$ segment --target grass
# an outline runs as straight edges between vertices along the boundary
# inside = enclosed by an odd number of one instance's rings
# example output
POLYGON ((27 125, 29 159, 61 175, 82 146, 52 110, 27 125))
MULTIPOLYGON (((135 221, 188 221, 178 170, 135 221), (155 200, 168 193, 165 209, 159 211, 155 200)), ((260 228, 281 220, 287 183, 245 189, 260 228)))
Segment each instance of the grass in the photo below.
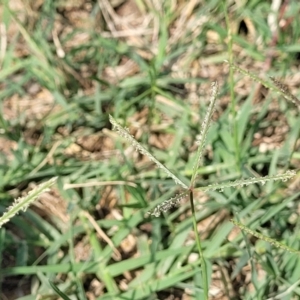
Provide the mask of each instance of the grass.
POLYGON ((194 1, 177 3, 148 1, 127 1, 111 10, 105 1, 68 2, 45 1, 34 5, 26 1, 11 3, 4 1, 1 5, 0 76, 1 96, 0 211, 4 213, 16 198, 23 197, 38 184, 57 176, 57 184, 21 213, 0 228, 1 284, 1 299, 59 299, 57 292, 70 299, 183 299, 188 296, 194 299, 205 299, 204 280, 197 248, 190 203, 186 201, 157 218, 145 214, 181 191, 169 177, 116 135, 109 122, 109 114, 126 127, 139 142, 187 186, 190 178, 197 176, 194 194, 195 218, 207 269, 209 299, 298 299, 300 294, 299 281, 299 254, 287 252, 286 247, 299 250, 299 175, 286 182, 272 180, 263 184, 251 184, 242 188, 226 187, 209 190, 204 187, 218 183, 263 176, 272 176, 300 168, 299 136, 300 124, 298 105, 299 33, 298 3, 294 2, 277 10, 281 26, 274 30, 270 23, 271 7, 267 2, 249 1, 239 6, 211 1, 203 5, 194 1), (210 85, 217 80, 220 88, 212 123, 207 135, 201 166, 193 174, 193 166, 197 150, 196 140, 209 103, 210 85), (286 245, 283 249, 270 244, 257 233, 286 245), (242 232, 229 221, 233 218, 244 225, 249 232, 242 232), (230 69, 224 59, 234 63, 239 70, 230 69), (266 90, 261 83, 263 79, 272 89, 266 90), (268 80, 269 75, 277 80, 268 80))

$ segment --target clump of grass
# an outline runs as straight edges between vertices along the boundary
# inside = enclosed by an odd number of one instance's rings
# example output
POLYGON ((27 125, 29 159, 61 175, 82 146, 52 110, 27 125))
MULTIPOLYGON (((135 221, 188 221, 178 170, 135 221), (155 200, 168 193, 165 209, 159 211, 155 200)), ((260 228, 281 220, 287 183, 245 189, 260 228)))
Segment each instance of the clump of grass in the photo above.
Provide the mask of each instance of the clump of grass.
MULTIPOLYGON (((174 220, 190 204, 182 205, 181 198, 189 196, 189 182, 179 178, 188 188, 178 185, 183 193, 168 192, 149 206, 159 214, 181 204, 180 209, 165 215, 166 219, 153 218, 151 232, 142 230, 141 224, 150 222, 136 207, 145 206, 145 192, 140 185, 148 184, 154 200, 160 188, 165 189, 170 182, 161 178, 156 186, 157 172, 140 170, 137 178, 130 162, 120 165, 119 157, 101 140, 101 150, 97 153, 93 150, 81 154, 71 155, 64 150, 81 136, 90 138, 90 132, 105 133, 108 110, 123 118, 139 117, 145 108, 150 110, 147 121, 153 125, 157 112, 165 113, 174 121, 179 114, 176 139, 171 148, 177 154, 165 156, 155 148, 155 156, 168 167, 177 169, 186 162, 186 136, 194 133, 194 125, 188 116, 198 114, 195 110, 190 115, 190 106, 181 98, 191 99, 191 88, 199 83, 204 91, 208 78, 224 78, 210 71, 212 67, 218 73, 227 54, 224 47, 227 42, 224 26, 224 11, 230 13, 231 44, 240 48, 236 51, 231 49, 230 57, 238 56, 240 66, 250 65, 265 70, 262 63, 268 50, 276 53, 272 73, 279 77, 293 71, 298 46, 297 1, 290 2, 292 10, 287 23, 294 19, 291 28, 279 35, 278 46, 268 44, 271 37, 266 14, 276 14, 265 1, 247 1, 242 5, 224 5, 224 9, 218 9, 215 1, 172 2, 136 1, 142 10, 142 28, 134 17, 112 15, 109 26, 102 20, 102 15, 114 12, 109 1, 99 9, 99 5, 105 1, 88 1, 82 6, 91 7, 82 27, 82 14, 74 3, 46 1, 41 5, 20 1, 29 7, 12 15, 3 10, 3 23, 17 25, 19 29, 1 32, 1 46, 8 40, 7 48, 1 47, 1 93, 3 102, 18 93, 23 100, 33 83, 37 82, 43 92, 41 104, 32 96, 34 107, 45 106, 44 91, 49 91, 60 108, 51 110, 40 122, 42 136, 34 145, 23 141, 35 118, 28 109, 29 122, 18 129, 19 120, 12 119, 3 111, 0 117, 7 138, 19 142, 14 162, 1 163, 1 202, 5 202, 7 190, 25 181, 60 175, 65 183, 74 183, 71 190, 64 191, 59 184, 60 194, 69 207, 65 214, 71 217, 71 223, 51 222, 29 209, 21 216, 14 217, 7 228, 1 228, 0 259, 5 263, 0 273, 4 276, 3 288, 9 291, 10 276, 17 275, 20 280, 33 278, 30 297, 55 298, 48 284, 49 279, 72 299, 85 299, 84 291, 89 292, 96 282, 102 294, 93 296, 103 299, 144 299, 153 297, 164 299, 159 292, 173 294, 177 287, 184 293, 194 293, 197 299, 204 299, 199 277, 199 260, 192 263, 186 259, 194 249, 194 242, 189 240, 191 217, 180 215, 181 221, 174 227, 174 220), (114 185, 122 219, 114 215, 105 215, 97 223, 112 241, 108 245, 83 212, 88 210, 92 217, 97 216, 106 195, 105 191, 114 185), (137 251, 122 256, 122 262, 114 261, 114 247, 118 248, 131 233, 138 240, 137 251), (233 29, 243 17, 252 23, 257 40, 242 37, 233 29), (75 247, 82 246, 82 236, 91 253, 87 261, 78 262, 74 253, 75 247), (46 250, 35 263, 36 247, 46 250), (105 161, 94 159, 94 154, 101 154, 104 149, 105 161), (135 35, 123 37, 124 27, 135 35), (95 181, 106 188, 90 188, 95 181), (139 274, 134 278, 121 278, 125 274, 139 274), (7 252, 15 266, 5 261, 7 252), (119 68, 130 70, 120 75, 119 68), (129 177, 124 181, 123 174, 134 174, 129 177), (81 182, 88 182, 85 186, 78 187, 81 182), (25 16, 16 22, 22 12, 25 16), (220 37, 211 39, 211 33, 220 37), (65 51, 62 57, 57 50, 65 51), (95 80, 92 88, 89 79, 95 80), (204 67, 198 71, 198 63, 204 67), (57 139, 61 146, 55 147, 57 139)), ((222 266, 222 272, 233 272, 222 277, 227 298, 262 299, 298 296, 297 257, 274 247, 269 249, 273 252, 255 256, 256 247, 249 252, 255 267, 267 273, 255 289, 255 296, 242 278, 249 277, 242 268, 246 264, 241 233, 229 242, 227 236, 233 225, 218 218, 216 225, 200 232, 209 236, 204 245, 207 268, 213 263, 215 268, 222 266), (226 287, 237 294, 231 296, 226 287)), ((223 131, 210 132, 206 140, 214 146, 212 162, 198 169, 198 174, 206 174, 210 182, 218 182, 215 175, 234 178, 253 176, 248 173, 268 169, 270 174, 276 174, 277 159, 287 155, 284 151, 259 155, 252 139, 258 127, 273 126, 269 119, 261 121, 269 109, 261 110, 259 116, 252 110, 250 94, 240 111, 236 110, 239 98, 230 96, 230 107, 219 117, 217 126, 223 131), (233 132, 224 137, 223 132, 232 125, 233 132)), ((210 191, 211 200, 196 212, 197 221, 218 217, 222 210, 236 211, 251 230, 263 225, 267 235, 280 233, 281 238, 298 250, 297 228, 286 219, 287 214, 298 215, 291 205, 296 205, 297 193, 285 200, 271 180, 263 187, 264 195, 261 199, 255 192, 262 189, 254 185, 240 189, 221 189, 218 183, 196 189, 202 191, 210 191), (280 199, 278 206, 271 201, 271 196, 280 199)), ((299 121, 293 116, 288 119, 290 130, 285 145, 290 146, 298 137, 299 121)), ((193 176, 188 160, 184 176, 193 176)), ((146 133, 140 128, 145 140, 153 133, 151 127, 146 133)), ((300 158, 295 146, 290 156, 300 158)), ((233 93, 234 79, 228 79, 233 93)), ((199 95, 199 89, 192 91, 193 95, 199 95)), ((158 133, 166 134, 165 129, 159 129, 158 133)), ((111 204, 108 212, 115 212, 111 204)), ((214 271, 213 278, 219 275, 214 271)))
MULTIPOLYGON (((175 207, 180 205, 180 201, 185 197, 189 197, 190 201, 193 219, 193 223, 198 251, 200 256, 203 280, 203 286, 205 299, 208 299, 208 276, 205 259, 203 253, 201 242, 197 228, 197 223, 195 215, 194 198, 195 191, 201 190, 207 192, 217 190, 221 192, 226 188, 231 187, 240 187, 247 186, 251 184, 259 183, 262 185, 269 181, 276 180, 286 181, 291 178, 296 174, 295 171, 289 170, 285 173, 272 176, 258 177, 226 182, 224 183, 216 183, 202 187, 195 188, 195 186, 198 174, 197 170, 201 165, 201 160, 207 135, 211 122, 215 106, 218 93, 218 85, 216 82, 212 84, 210 103, 203 121, 202 124, 199 137, 197 141, 198 148, 193 167, 190 185, 188 186, 184 183, 171 171, 157 159, 129 133, 129 130, 123 127, 110 115, 109 118, 114 130, 115 130, 133 146, 134 146, 137 151, 146 156, 159 168, 166 173, 168 177, 172 178, 176 184, 183 188, 183 192, 159 204, 151 211, 148 214, 158 217, 163 212, 167 212, 170 208, 175 207)), ((291 252, 297 252, 287 246, 255 232, 238 222, 232 220, 232 222, 243 230, 276 246, 291 252)))

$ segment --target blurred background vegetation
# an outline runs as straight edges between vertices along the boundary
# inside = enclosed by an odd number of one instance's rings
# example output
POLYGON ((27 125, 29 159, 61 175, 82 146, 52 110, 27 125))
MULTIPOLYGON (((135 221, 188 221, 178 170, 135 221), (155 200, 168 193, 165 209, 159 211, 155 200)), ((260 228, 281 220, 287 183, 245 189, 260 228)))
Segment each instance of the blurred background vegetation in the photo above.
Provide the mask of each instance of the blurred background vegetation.
MULTIPOLYGON (((163 163, 186 182, 192 173, 192 164, 197 146, 195 142, 209 99, 211 82, 218 81, 220 92, 213 123, 209 133, 198 186, 222 181, 281 173, 289 169, 300 169, 300 120, 298 107, 244 75, 230 70, 224 60, 228 60, 266 80, 270 75, 280 80, 293 95, 300 97, 300 1, 263 1, 143 0, 56 0, 0 0, 0 211, 4 212, 14 199, 25 194, 40 182, 58 175, 58 184, 25 212, 18 215, 0 229, 1 299, 60 299, 50 282, 71 299, 203 299, 202 281, 188 201, 183 201, 181 206, 158 218, 146 217, 145 212, 179 192, 179 188, 147 159, 136 152, 111 130, 108 114, 112 115, 122 124, 163 163)), ((241 233, 229 221, 236 213, 244 224, 298 250, 300 239, 299 175, 289 182, 269 182, 263 186, 254 185, 241 189, 230 188, 199 195, 195 198, 198 224, 210 276, 209 299, 300 299, 300 256, 273 247, 265 242, 241 233)))

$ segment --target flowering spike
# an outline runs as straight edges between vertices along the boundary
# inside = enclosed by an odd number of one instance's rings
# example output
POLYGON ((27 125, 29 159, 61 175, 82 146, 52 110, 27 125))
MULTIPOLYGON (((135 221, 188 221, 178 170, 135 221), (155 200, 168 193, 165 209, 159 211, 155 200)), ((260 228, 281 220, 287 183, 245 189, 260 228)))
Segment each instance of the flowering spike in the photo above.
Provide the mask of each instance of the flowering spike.
POLYGON ((129 132, 128 130, 119 125, 111 115, 109 115, 109 119, 112 125, 113 125, 113 129, 121 136, 130 142, 131 145, 138 151, 142 154, 146 156, 153 162, 157 165, 157 167, 164 171, 167 175, 173 179, 176 184, 180 185, 183 189, 188 189, 188 187, 176 176, 166 167, 161 163, 150 153, 137 141, 135 139, 129 132))
POLYGON ((292 177, 296 175, 296 172, 294 170, 290 170, 285 173, 271 176, 259 177, 255 177, 241 180, 231 181, 223 183, 217 183, 213 184, 203 187, 197 188, 198 191, 198 189, 204 191, 204 192, 217 190, 221 191, 225 188, 232 187, 240 187, 245 185, 247 186, 251 184, 259 183, 264 184, 269 181, 273 181, 280 180, 285 181, 292 178, 292 177))
POLYGON ((14 203, 9 207, 8 206, 7 212, 4 213, 0 219, 0 227, 7 222, 14 216, 19 213, 20 210, 25 211, 31 203, 35 201, 41 194, 49 190, 49 189, 55 182, 57 178, 58 177, 54 177, 49 180, 39 185, 30 191, 26 196, 15 199, 14 203))
POLYGON ((205 146, 206 138, 211 121, 213 113, 215 108, 215 104, 218 93, 218 84, 219 83, 215 82, 211 84, 211 93, 210 104, 206 113, 205 117, 201 126, 201 131, 199 137, 196 142, 198 146, 198 148, 195 161, 193 168, 193 173, 191 181, 191 186, 194 186, 197 175, 197 169, 201 163, 202 156, 203 150, 205 146))
POLYGON ((177 207, 180 205, 180 201, 187 196, 188 192, 184 192, 170 199, 165 201, 158 205, 151 211, 148 212, 147 215, 152 215, 156 217, 159 217, 162 212, 166 212, 172 208, 173 207, 177 207))
POLYGON ((278 248, 283 249, 289 252, 294 253, 300 254, 300 251, 297 250, 289 247, 282 243, 275 240, 256 231, 251 230, 250 228, 235 220, 231 219, 230 221, 236 226, 240 228, 242 230, 252 235, 273 245, 278 248))

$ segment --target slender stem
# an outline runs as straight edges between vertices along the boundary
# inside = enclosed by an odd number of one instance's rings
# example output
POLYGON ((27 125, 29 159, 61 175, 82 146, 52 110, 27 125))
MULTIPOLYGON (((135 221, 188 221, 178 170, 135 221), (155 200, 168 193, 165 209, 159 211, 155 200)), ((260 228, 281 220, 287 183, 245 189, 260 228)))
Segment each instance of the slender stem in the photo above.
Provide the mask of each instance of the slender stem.
POLYGON ((208 298, 208 283, 207 272, 207 268, 203 253, 201 245, 201 241, 199 235, 197 227, 197 222, 196 218, 194 205, 193 198, 193 190, 190 190, 190 199, 192 214, 193 225, 196 239, 197 249, 198 247, 198 252, 200 256, 201 265, 203 281, 204 297, 205 300, 209 299, 208 298))

